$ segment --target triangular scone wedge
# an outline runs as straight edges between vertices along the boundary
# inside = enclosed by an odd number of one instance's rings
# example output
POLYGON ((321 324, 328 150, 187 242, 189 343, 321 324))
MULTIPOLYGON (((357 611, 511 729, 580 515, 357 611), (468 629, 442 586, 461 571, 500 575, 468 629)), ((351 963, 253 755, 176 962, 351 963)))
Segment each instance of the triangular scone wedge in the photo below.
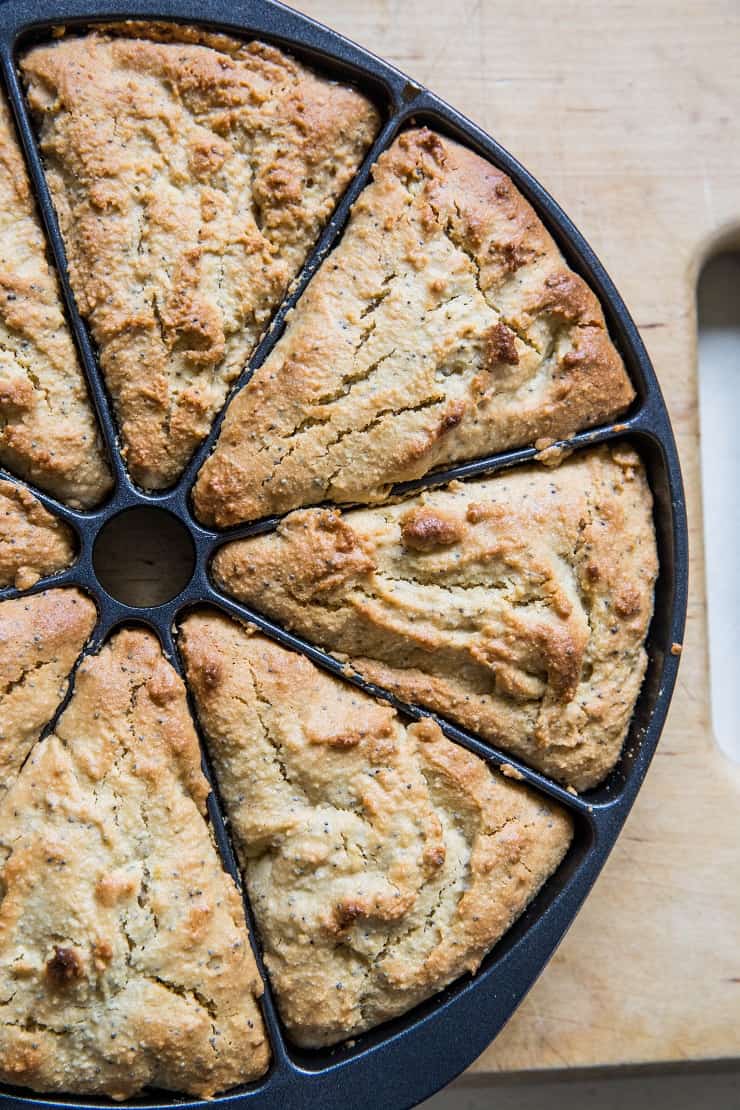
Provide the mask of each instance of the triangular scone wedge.
POLYGON ((182 641, 187 671, 235 838, 280 1012, 294 1041, 308 1047, 327 1045, 359 1033, 408 1010, 467 971, 475 971, 486 954, 527 905, 564 856, 573 833, 568 815, 550 802, 504 780, 477 757, 448 741, 430 719, 406 727, 392 709, 319 670, 303 656, 290 652, 218 615, 194 614, 183 623, 182 641))
POLYGON ((372 141, 380 120, 373 105, 356 91, 320 77, 279 50, 256 42, 243 45, 224 36, 206 36, 208 44, 147 39, 145 24, 114 37, 104 34, 73 36, 33 49, 21 60, 31 107, 39 122, 41 144, 67 250, 71 282, 82 314, 88 319, 119 417, 127 462, 134 479, 147 488, 162 488, 174 482, 223 402, 229 383, 239 374, 372 141))
POLYGON ((619 756, 647 664, 644 643, 651 617, 657 565, 651 496, 639 457, 626 446, 580 453, 554 470, 529 467, 419 495, 387 507, 345 513, 316 509, 289 514, 273 533, 225 545, 213 560, 216 577, 225 590, 331 651, 345 654, 358 671, 403 699, 437 711, 563 782, 583 790, 601 782, 619 756))
POLYGON ((111 482, 86 386, 63 312, 57 280, 47 260, 45 239, 35 209, 24 162, 5 101, 0 94, 0 463, 72 506, 87 508, 102 500, 111 482))
POLYGON ((75 553, 74 541, 69 528, 54 516, 23 486, 0 479, 0 587, 14 586, 19 589, 27 589, 44 577, 65 569, 72 563, 75 553))
POLYGON ((263 1074, 268 1064, 269 1050, 257 1001, 262 989, 252 954, 241 900, 231 878, 224 872, 205 819, 208 788, 200 767, 199 745, 188 712, 184 687, 150 632, 124 629, 97 654, 84 660, 77 671, 73 696, 52 734, 39 743, 0 807, 0 1080, 42 1091, 130 1097, 148 1085, 205 1097, 263 1074))
POLYGON ((53 589, 48 591, 0 602, 0 799, 11 787, 36 741, 64 698, 71 673, 96 621, 95 605, 77 589, 53 589))
POLYGON ((376 163, 373 182, 356 201, 348 229, 302 296, 275 350, 231 403, 214 453, 204 466, 195 489, 196 510, 202 520, 222 527, 326 500, 365 502, 383 499, 392 484, 419 477, 438 465, 469 459, 548 437, 561 438, 623 412, 634 396, 621 359, 610 340, 599 303, 585 283, 570 270, 544 226, 507 177, 489 163, 454 142, 424 129, 404 133, 376 163))

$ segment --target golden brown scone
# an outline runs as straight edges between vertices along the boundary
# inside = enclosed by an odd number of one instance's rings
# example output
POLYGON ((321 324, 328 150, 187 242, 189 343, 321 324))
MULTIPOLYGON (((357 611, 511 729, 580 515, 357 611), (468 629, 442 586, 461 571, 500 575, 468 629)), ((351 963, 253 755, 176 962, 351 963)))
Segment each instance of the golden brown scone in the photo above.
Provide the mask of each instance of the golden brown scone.
POLYGON ((78 669, 73 697, 53 733, 40 743, 0 805, 0 1080, 39 1090, 128 1097, 149 1085, 204 1097, 261 1075, 268 1066, 269 1050, 257 1001, 262 989, 252 955, 241 900, 232 881, 223 870, 205 820, 208 789, 200 768, 199 748, 181 683, 150 632, 123 630, 78 669))
POLYGON ((550 437, 561 438, 621 413, 635 396, 620 358, 610 340, 599 303, 585 283, 570 270, 533 210, 501 171, 460 145, 424 129, 404 133, 378 161, 373 181, 356 202, 347 232, 306 290, 274 351, 229 407, 214 454, 204 465, 194 491, 200 519, 223 527, 325 500, 369 502, 384 498, 391 484, 419 477, 434 467, 550 437))
POLYGON ((315 509, 291 513, 274 533, 228 544, 217 555, 213 565, 218 582, 228 591, 328 649, 346 654, 359 672, 408 701, 440 712, 555 778, 583 790, 602 780, 618 758, 646 667, 644 643, 652 612, 657 560, 649 490, 638 455, 624 446, 581 453, 554 471, 530 467, 428 493, 387 507, 345 513, 315 509))
POLYGON ((74 507, 90 507, 101 500, 110 487, 111 481, 77 354, 64 317, 57 280, 47 260, 45 239, 35 211, 25 166, 5 101, 0 97, 0 460, 2 464, 74 507))
POLYGON ((375 108, 358 92, 321 78, 279 50, 259 43, 240 44, 223 36, 205 36, 207 43, 152 41, 138 24, 122 37, 98 34, 67 38, 31 50, 21 62, 67 250, 71 281, 82 314, 89 320, 119 417, 129 469, 136 481, 148 488, 163 488, 175 480, 224 400, 229 383, 238 375, 370 144, 379 124, 375 108))
POLYGON ((69 566, 74 558, 75 549, 72 535, 68 527, 56 518, 25 488, 0 478, 0 588, 12 585, 19 589, 27 589, 41 578, 55 573, 69 566))
MULTIPOLYGON (((70 675, 96 620, 95 605, 76 589, 53 589, 25 598, 17 598, 0 602, 0 799, 9 789, 45 726, 49 723, 66 692, 70 675)), ((26 828, 22 823, 16 831, 24 834, 26 828)))
POLYGON ((564 857, 572 832, 569 816, 556 806, 491 772, 480 759, 448 741, 430 719, 405 727, 393 710, 319 670, 303 656, 289 652, 218 615, 196 614, 185 619, 182 640, 188 673, 237 845, 281 1014, 295 1042, 310 1047, 332 1044, 407 1011, 466 971, 475 971, 486 953, 514 921, 564 857))

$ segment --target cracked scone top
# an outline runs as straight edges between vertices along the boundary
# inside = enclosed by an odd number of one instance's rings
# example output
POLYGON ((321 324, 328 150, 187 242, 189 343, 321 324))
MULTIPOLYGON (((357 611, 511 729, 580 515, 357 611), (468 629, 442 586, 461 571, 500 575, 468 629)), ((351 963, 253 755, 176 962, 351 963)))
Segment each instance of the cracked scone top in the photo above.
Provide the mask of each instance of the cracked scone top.
POLYGON ((119 416, 125 455, 133 478, 146 488, 164 488, 176 479, 199 441, 206 435, 231 382, 238 375, 372 141, 379 122, 375 108, 355 90, 320 77, 281 51, 257 42, 244 44, 223 36, 199 36, 196 31, 138 24, 119 27, 119 34, 70 35, 51 45, 36 46, 21 61, 31 107, 39 123, 41 148, 66 247, 70 278, 81 313, 89 321, 104 373, 119 416))
POLYGON ((65 320, 56 278, 48 263, 44 236, 38 220, 23 159, 15 135, 7 106, 0 93, 0 463, 75 507, 88 508, 101 500, 110 487, 111 482, 77 354, 65 320))
POLYGON ((205 1097, 263 1074, 268 1065, 269 1050, 257 1002, 262 990, 251 951, 241 899, 218 858, 204 815, 208 788, 200 768, 200 754, 181 681, 162 655, 155 636, 145 631, 126 630, 117 633, 98 655, 86 658, 78 669, 72 699, 49 736, 39 742, 0 805, 0 1080, 41 1090, 129 1097, 148 1085, 205 1097))
POLYGON ((187 671, 235 838, 280 1012, 294 1041, 309 1048, 332 1044, 409 1010, 466 971, 475 971, 486 953, 522 911, 565 854, 572 834, 569 815, 553 804, 503 780, 474 755, 449 742, 430 719, 405 727, 390 707, 320 671, 304 657, 288 651, 217 614, 195 614, 185 619, 181 633, 187 671))
POLYGON ((214 558, 214 575, 225 590, 329 650, 345 654, 361 675, 409 702, 436 710, 559 780, 582 790, 600 782, 618 759, 646 667, 644 643, 652 612, 657 563, 650 491, 638 456, 626 446, 579 453, 555 470, 528 467, 426 493, 388 506, 340 513, 324 509, 300 510, 283 519, 275 532, 225 545, 214 558))
POLYGON ((63 570, 72 563, 75 552, 72 536, 68 527, 56 518, 23 486, 0 478, 0 588, 11 586, 21 589, 29 588, 42 578, 63 570))
POLYGON ((434 467, 549 438, 561 438, 620 414, 635 396, 621 360, 609 338, 600 304, 587 286, 568 266, 534 211, 500 170, 455 142, 423 129, 403 133, 379 159, 370 184, 355 203, 349 225, 293 310, 283 338, 229 406, 215 451, 200 472, 194 495, 199 519, 222 527, 326 500, 367 502, 383 499, 392 484, 420 477, 434 467))
POLYGON ((14 598, 0 602, 0 799, 12 785, 31 750, 63 699, 68 686, 69 676, 95 624, 96 612, 94 604, 76 589, 52 589, 26 598, 14 598))

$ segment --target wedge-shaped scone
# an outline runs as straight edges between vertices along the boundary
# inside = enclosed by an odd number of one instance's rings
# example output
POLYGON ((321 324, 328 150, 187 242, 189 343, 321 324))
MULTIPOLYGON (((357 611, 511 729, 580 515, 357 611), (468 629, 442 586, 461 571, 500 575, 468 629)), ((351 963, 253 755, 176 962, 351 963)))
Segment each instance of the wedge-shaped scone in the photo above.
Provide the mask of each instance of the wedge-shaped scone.
POLYGON ((213 563, 218 581, 229 592, 332 651, 346 654, 359 672, 408 701, 436 710, 563 782, 582 790, 601 781, 618 758, 645 670, 644 643, 652 612, 657 560, 649 490, 639 458, 630 448, 581 453, 552 472, 535 466, 424 494, 388 507, 339 514, 330 510, 303 510, 289 515, 274 533, 224 546, 213 563))
POLYGON ((563 810, 492 773, 480 759, 448 741, 430 719, 405 727, 393 710, 318 670, 304 657, 285 650, 218 615, 195 614, 184 621, 182 639, 188 674, 236 841, 280 1011, 294 1041, 306 1046, 330 1045, 410 1009, 466 971, 473 971, 559 864, 571 839, 571 822, 563 810))
MULTIPOLYGON (((34 744, 53 717, 66 692, 70 675, 96 621, 96 610, 92 602, 75 589, 55 589, 24 598, 17 598, 0 602, 0 799, 11 787, 34 744)), ((17 828, 16 835, 25 833, 25 824, 17 828)), ((0 1006, 5 995, 0 992, 0 1006)))
POLYGON ((58 520, 24 487, 0 478, 0 587, 14 586, 20 589, 29 588, 41 578, 58 572, 71 564, 75 553, 74 542, 70 531, 64 523, 58 520))
POLYGON ((379 121, 374 107, 357 92, 319 77, 274 47, 210 36, 207 43, 153 41, 139 25, 119 37, 97 34, 69 38, 33 49, 21 62, 67 250, 72 285, 82 314, 89 320, 120 421, 127 460, 134 479, 147 488, 162 488, 175 480, 225 398, 228 385, 240 371, 373 139, 379 121))
POLYGON ((309 285, 275 350, 230 405, 215 452, 202 469, 194 494, 200 519, 223 526, 327 500, 367 502, 383 498, 391 484, 419 477, 435 466, 553 437, 559 438, 623 412, 634 395, 621 360, 609 338, 600 305, 588 287, 568 268, 548 232, 505 175, 468 150, 425 129, 404 133, 374 167, 374 181, 357 200, 346 234, 309 285))
POLYGON ((25 166, 5 101, 0 97, 0 463, 74 507, 89 507, 101 500, 110 486, 110 478, 75 347, 65 321, 56 278, 47 260, 45 240, 35 210, 25 166))
POLYGON ((128 1097, 148 1085, 205 1097, 264 1073, 270 1053, 257 1003, 261 988, 251 950, 240 897, 220 863, 205 820, 207 785, 201 772, 198 743, 188 714, 184 688, 150 632, 123 630, 78 669, 73 696, 52 734, 39 743, 0 806, 0 1080, 40 1090, 128 1097))

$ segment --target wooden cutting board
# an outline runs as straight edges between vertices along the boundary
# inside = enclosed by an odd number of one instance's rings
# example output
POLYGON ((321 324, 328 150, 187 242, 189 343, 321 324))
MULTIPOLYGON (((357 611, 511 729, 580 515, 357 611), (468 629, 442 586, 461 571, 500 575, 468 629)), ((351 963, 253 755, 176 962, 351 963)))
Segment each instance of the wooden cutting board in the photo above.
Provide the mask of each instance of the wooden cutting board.
POLYGON ((602 259, 641 329, 666 395, 678 441, 687 492, 692 550, 690 603, 684 656, 669 721, 641 796, 605 871, 557 955, 514 1018, 473 1068, 479 1073, 740 1056, 740 769, 718 753, 709 722, 696 374, 696 278, 704 260, 734 236, 740 245, 740 3, 681 0, 579 0, 300 0, 295 6, 383 56, 454 104, 509 148, 559 200, 602 259))

